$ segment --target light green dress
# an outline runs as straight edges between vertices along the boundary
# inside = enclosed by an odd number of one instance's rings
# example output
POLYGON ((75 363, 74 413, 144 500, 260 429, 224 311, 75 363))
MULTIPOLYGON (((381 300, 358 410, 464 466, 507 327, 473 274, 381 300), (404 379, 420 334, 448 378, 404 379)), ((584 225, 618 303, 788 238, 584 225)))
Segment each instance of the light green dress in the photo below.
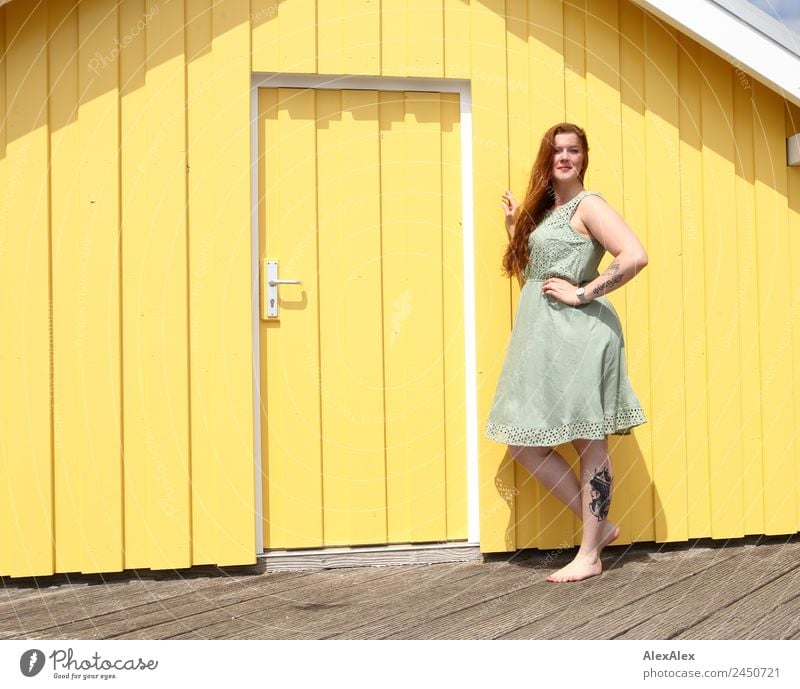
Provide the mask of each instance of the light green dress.
POLYGON ((577 438, 602 439, 608 434, 627 435, 632 428, 648 420, 628 379, 622 330, 617 313, 606 296, 601 296, 579 306, 571 306, 541 292, 543 280, 558 276, 578 286, 596 279, 605 248, 597 240, 578 233, 568 223, 584 196, 598 192, 582 191, 565 204, 548 212, 529 237, 530 258, 524 274, 526 281, 521 291, 512 332, 485 430, 486 437, 505 444, 529 446, 554 446, 577 438))

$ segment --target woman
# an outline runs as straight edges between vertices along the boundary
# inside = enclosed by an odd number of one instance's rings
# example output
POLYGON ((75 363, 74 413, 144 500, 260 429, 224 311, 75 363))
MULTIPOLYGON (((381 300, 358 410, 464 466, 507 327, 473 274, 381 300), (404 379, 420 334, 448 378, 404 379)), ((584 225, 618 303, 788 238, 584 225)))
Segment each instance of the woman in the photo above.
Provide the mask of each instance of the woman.
POLYGON ((508 444, 511 455, 583 520, 583 540, 574 561, 546 578, 553 582, 577 581, 602 573, 601 550, 619 536, 619 528, 608 519, 613 473, 607 446, 607 435, 629 435, 630 429, 647 421, 627 376, 623 337, 617 313, 605 295, 630 281, 648 263, 644 247, 619 215, 596 192, 586 191, 583 184, 590 149, 583 129, 569 122, 552 126, 543 137, 524 200, 519 206, 509 190, 502 197, 509 240, 503 261, 504 274, 524 279, 512 332, 485 431, 488 438, 508 444), (554 446, 571 441, 581 459, 580 482, 554 446), (596 269, 606 250, 615 258, 601 276, 596 269))

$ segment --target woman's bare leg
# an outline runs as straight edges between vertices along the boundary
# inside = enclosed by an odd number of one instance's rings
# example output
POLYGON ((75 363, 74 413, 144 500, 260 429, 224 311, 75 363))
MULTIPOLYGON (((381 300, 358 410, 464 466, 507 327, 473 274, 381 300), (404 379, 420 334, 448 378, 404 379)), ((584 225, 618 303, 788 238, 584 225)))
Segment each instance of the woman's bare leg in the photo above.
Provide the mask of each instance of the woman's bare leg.
POLYGON ((571 468, 560 454, 552 447, 509 446, 512 457, 525 468, 541 483, 579 517, 582 517, 581 492, 580 483, 571 468))
POLYGON ((581 457, 581 467, 583 538, 578 553, 571 563, 547 577, 547 581, 558 582, 578 581, 602 573, 600 554, 605 547, 619 536, 619 527, 607 519, 610 504, 613 478, 611 460, 607 450, 607 438, 601 440, 578 439, 572 442, 581 457))

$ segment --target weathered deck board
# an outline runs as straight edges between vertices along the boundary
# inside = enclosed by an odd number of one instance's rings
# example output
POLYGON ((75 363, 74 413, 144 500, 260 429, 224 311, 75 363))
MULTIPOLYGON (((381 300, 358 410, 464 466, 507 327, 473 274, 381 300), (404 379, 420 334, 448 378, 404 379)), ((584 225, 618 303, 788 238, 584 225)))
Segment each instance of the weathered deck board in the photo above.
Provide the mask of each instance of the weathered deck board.
POLYGON ((765 572, 761 581, 754 580, 755 590, 723 607, 718 607, 705 619, 675 637, 679 639, 697 637, 694 635, 708 635, 721 639, 755 639, 762 638, 777 628, 783 630, 778 638, 788 639, 800 629, 800 561, 788 571, 780 573, 780 567, 776 565, 774 578, 764 583, 764 579, 769 579, 769 572, 765 572))
MULTIPOLYGON (((474 565, 464 565, 442 571, 439 565, 417 565, 412 566, 384 568, 384 574, 380 574, 381 570, 371 570, 371 577, 366 570, 364 579, 353 583, 361 588, 356 592, 345 590, 329 581, 327 587, 317 587, 312 593, 312 597, 300 603, 288 600, 270 608, 263 605, 249 607, 241 611, 241 617, 237 626, 226 625, 223 630, 217 625, 202 630, 203 638, 248 638, 254 622, 260 623, 272 616, 279 619, 291 621, 285 628, 286 638, 296 639, 307 638, 326 638, 326 630, 336 630, 344 623, 354 623, 379 613, 385 601, 392 601, 393 609, 398 610, 402 604, 397 603, 398 597, 407 597, 409 589, 427 588, 432 583, 444 577, 457 584, 466 578, 476 576, 474 565), (319 609, 324 609, 327 614, 319 615, 319 609)), ((192 637, 185 636, 173 638, 197 638, 196 634, 192 637)))
MULTIPOLYGON (((6 596, 0 607, 0 629, 4 630, 10 626, 14 618, 24 619, 25 631, 32 636, 40 631, 48 633, 61 626, 85 620, 90 623, 116 611, 134 611, 140 606, 150 603, 165 603, 175 597, 191 595, 203 586, 197 582, 194 589, 185 581, 161 582, 157 585, 144 586, 134 580, 125 584, 66 584, 59 590, 55 587, 42 591, 40 596, 28 596, 16 601, 12 592, 6 590, 6 596), (105 591, 105 595, 97 596, 98 588, 105 591)), ((6 638, 7 633, 0 630, 0 638, 6 638)))
MULTIPOLYGON (((185 586, 183 592, 166 600, 147 601, 134 606, 110 609, 103 614, 89 617, 85 616, 61 625, 58 630, 68 638, 132 638, 130 634, 139 634, 138 638, 166 638, 159 635, 156 628, 166 625, 190 626, 190 618, 202 615, 209 615, 229 620, 228 608, 243 599, 269 596, 294 595, 309 585, 318 586, 319 582, 313 580, 309 581, 310 573, 278 573, 270 576, 273 582, 268 589, 257 585, 260 580, 258 576, 233 576, 222 579, 204 581, 189 588, 185 586)), ((331 579, 336 580, 340 572, 331 572, 331 579)), ((355 570, 342 570, 349 573, 355 570)), ((50 630, 41 630, 46 634, 50 630)))
MULTIPOLYGON (((341 606, 350 606, 361 590, 381 590, 395 581, 403 578, 405 568, 389 567, 334 570, 328 570, 324 581, 317 579, 313 586, 291 592, 290 596, 279 597, 264 593, 234 602, 221 610, 207 610, 182 619, 179 623, 164 623, 151 630, 159 638, 170 639, 237 638, 237 632, 249 629, 265 635, 270 638, 305 638, 297 636, 294 621, 297 616, 316 615, 321 617, 341 606)), ((115 638, 137 638, 134 630, 130 633, 120 635, 115 638)))
MULTIPOLYGON (((296 629, 294 638, 336 638, 341 631, 366 625, 372 625, 396 617, 403 619, 413 619, 422 612, 422 608, 437 600, 471 595, 471 582, 481 580, 482 576, 474 564, 467 564, 444 572, 437 566, 431 566, 415 575, 405 576, 397 579, 392 587, 385 587, 369 592, 347 602, 346 606, 341 607, 322 618, 309 615, 294 617, 296 629)), ((243 628, 237 638, 247 638, 247 630, 243 628)), ((368 638, 379 638, 377 634, 368 638)))
POLYGON ((573 584, 551 584, 543 579, 574 556, 574 549, 553 558, 538 550, 485 557, 485 561, 376 567, 341 568, 301 572, 269 572, 240 569, 150 573, 126 573, 103 577, 56 577, 27 581, 0 578, 0 638, 61 639, 269 638, 278 639, 368 639, 383 638, 428 639, 539 638, 560 639, 630 638, 641 639, 775 639, 800 637, 800 537, 750 537, 726 544, 705 539, 687 544, 657 544, 610 547, 604 554, 604 575, 573 584))
MULTIPOLYGON (((614 561, 614 557, 604 558, 606 574, 584 581, 578 589, 568 584, 554 585, 543 580, 548 574, 569 561, 569 557, 560 558, 547 569, 539 569, 536 563, 526 564, 529 574, 525 585, 502 590, 493 598, 477 599, 473 605, 447 614, 440 613, 433 619, 418 622, 401 633, 414 635, 423 634, 428 638, 471 638, 471 633, 477 633, 482 638, 566 638, 585 638, 569 635, 568 630, 583 623, 590 625, 599 616, 614 610, 664 585, 663 579, 658 574, 659 561, 645 562, 643 557, 630 553, 614 561), (642 582, 638 590, 627 586, 649 568, 653 571, 642 582)), ((395 631, 391 638, 399 638, 395 631)))
MULTIPOLYGON (((97 628, 117 616, 139 615, 150 607, 163 609, 166 604, 172 606, 184 600, 196 605, 198 601, 210 596, 217 598, 226 587, 226 580, 249 580, 253 577, 244 575, 225 577, 216 567, 213 576, 200 576, 172 571, 171 580, 163 574, 156 577, 132 574, 127 580, 118 575, 111 577, 99 577, 84 575, 69 577, 70 584, 40 584, 41 599, 37 596, 25 595, 24 589, 6 588, 4 598, 0 605, 0 638, 5 638, 4 631, 15 616, 24 619, 25 629, 31 638, 102 638, 93 636, 80 636, 84 631, 97 628), (16 590, 21 592, 18 598, 14 595, 16 590), (45 637, 34 636, 41 632, 45 637)), ((305 572, 277 574, 273 579, 273 586, 278 590, 284 581, 289 590, 297 585, 297 580, 309 574, 305 572)), ((5 585, 20 586, 18 582, 11 580, 5 585)), ((52 581, 62 577, 50 577, 52 581)))
MULTIPOLYGON (((707 576, 682 581, 665 589, 651 599, 648 605, 652 609, 643 615, 639 610, 627 610, 629 623, 638 618, 642 621, 632 625, 616 638, 631 639, 652 638, 655 631, 665 625, 674 630, 674 635, 683 638, 696 638, 693 627, 706 621, 714 612, 745 601, 762 587, 778 577, 785 578, 787 585, 794 576, 795 591, 800 585, 800 580, 791 572, 797 568, 798 552, 793 548, 772 544, 759 547, 746 548, 740 556, 718 560, 707 572, 707 576)), ((753 638, 748 631, 740 637, 727 637, 724 627, 718 626, 704 631, 711 638, 753 638)), ((758 611, 752 611, 748 621, 748 626, 763 615, 758 611)), ((773 630, 779 633, 778 639, 783 635, 780 626, 774 626, 773 630)), ((613 627, 616 622, 609 620, 613 627)))
POLYGON ((529 587, 529 577, 524 576, 524 569, 508 563, 495 563, 484 565, 488 570, 470 580, 468 586, 454 588, 448 577, 441 577, 437 585, 429 590, 421 590, 410 593, 411 602, 398 610, 398 604, 403 602, 397 600, 393 610, 381 611, 369 617, 362 617, 347 624, 343 623, 338 632, 327 634, 331 638, 363 639, 380 638, 395 638, 417 628, 428 628, 428 634, 432 631, 429 627, 431 621, 444 617, 457 616, 464 610, 468 610, 477 605, 491 606, 495 600, 520 587, 529 587))

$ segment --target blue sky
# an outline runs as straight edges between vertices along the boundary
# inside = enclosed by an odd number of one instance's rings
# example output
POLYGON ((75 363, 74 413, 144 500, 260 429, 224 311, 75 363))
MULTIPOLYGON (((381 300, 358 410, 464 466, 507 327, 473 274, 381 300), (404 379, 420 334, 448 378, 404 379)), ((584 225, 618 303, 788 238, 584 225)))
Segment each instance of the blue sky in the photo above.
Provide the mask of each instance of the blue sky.
POLYGON ((785 24, 789 28, 800 34, 800 0, 747 0, 753 5, 785 24))

